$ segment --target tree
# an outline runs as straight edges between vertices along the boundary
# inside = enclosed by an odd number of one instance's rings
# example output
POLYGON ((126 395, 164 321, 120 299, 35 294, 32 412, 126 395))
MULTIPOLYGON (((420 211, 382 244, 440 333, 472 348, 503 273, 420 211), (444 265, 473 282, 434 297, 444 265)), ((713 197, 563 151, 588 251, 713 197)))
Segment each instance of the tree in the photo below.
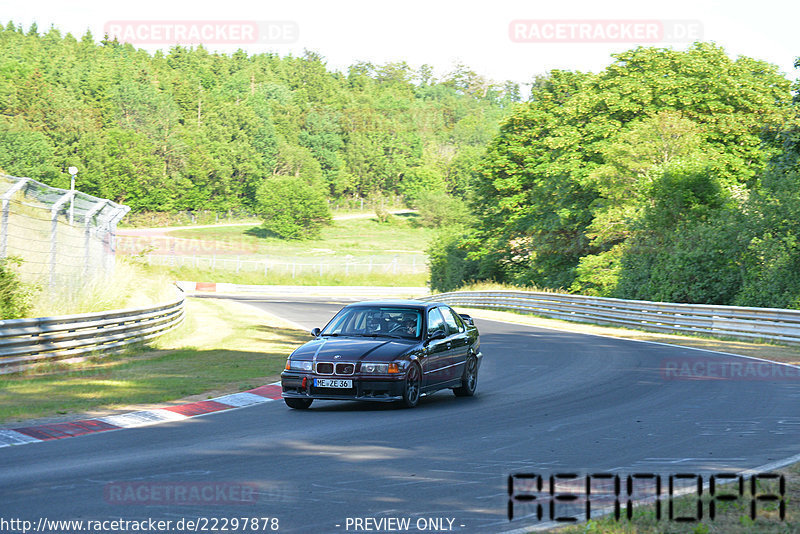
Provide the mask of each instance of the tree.
POLYGON ((262 227, 269 233, 285 239, 303 239, 317 237, 324 225, 330 223, 331 217, 325 197, 318 189, 311 186, 303 178, 291 176, 275 176, 264 181, 257 191, 256 200, 256 208, 263 221, 262 227))
POLYGON ((20 118, 12 122, 0 120, 0 170, 8 174, 23 177, 30 177, 50 184, 54 183, 60 172, 55 164, 55 157, 53 148, 46 136, 39 132, 29 130, 20 118))
MULTIPOLYGON (((771 65, 742 56, 732 61, 719 46, 699 42, 685 51, 640 47, 614 56, 615 61, 598 75, 555 71, 535 82, 529 103, 515 106, 492 141, 475 177, 473 206, 480 221, 473 236, 480 248, 474 253, 497 264, 486 272, 500 273, 504 282, 579 289, 592 286, 596 292, 599 286, 591 280, 590 265, 609 265, 603 277, 618 271, 622 248, 610 251, 630 238, 633 227, 649 202, 649 184, 669 163, 701 157, 708 163, 706 171, 733 199, 745 196, 748 188, 757 187, 757 178, 780 149, 774 138, 791 113, 790 83, 771 65)), ((603 292, 613 291, 613 275, 600 285, 603 292)))

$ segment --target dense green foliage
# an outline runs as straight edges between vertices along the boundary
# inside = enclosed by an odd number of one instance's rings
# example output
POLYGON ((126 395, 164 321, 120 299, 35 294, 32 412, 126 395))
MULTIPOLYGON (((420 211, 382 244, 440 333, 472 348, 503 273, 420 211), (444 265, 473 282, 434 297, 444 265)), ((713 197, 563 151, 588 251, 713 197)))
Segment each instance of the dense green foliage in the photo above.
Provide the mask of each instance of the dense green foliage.
POLYGON ((289 176, 285 177, 280 176, 265 181, 259 188, 256 194, 256 210, 264 221, 263 228, 272 234, 278 237, 291 239, 314 238, 318 237, 322 226, 330 222, 332 218, 325 198, 319 189, 310 184, 303 179, 289 176))
POLYGON ((66 166, 78 166, 77 188, 86 192, 127 204, 137 211, 257 209, 256 191, 276 177, 299 177, 316 187, 325 198, 400 193, 414 199, 434 182, 436 189, 465 196, 471 188, 471 171, 510 104, 519 99, 519 89, 512 84, 494 85, 462 65, 438 81, 427 65, 413 71, 406 63, 354 65, 345 73, 328 70, 322 56, 308 51, 302 57, 211 53, 203 48, 176 47, 165 53, 152 54, 108 39, 97 43, 89 33, 78 40, 53 28, 41 35, 34 28, 26 32, 10 23, 0 31, 0 169, 10 174, 28 176, 55 186, 69 186, 66 166))
POLYGON ((474 204, 479 220, 471 232, 456 242, 449 238, 431 248, 434 288, 447 291, 473 278, 564 289, 587 294, 665 301, 800 307, 800 208, 798 103, 792 100, 791 83, 771 65, 745 57, 730 59, 721 48, 699 42, 684 52, 642 47, 617 55, 611 65, 598 74, 554 71, 534 84, 531 101, 516 108, 493 139, 478 174, 474 204))
POLYGON ((800 307, 800 120, 790 81, 769 64, 746 57, 732 58, 714 44, 697 43, 685 51, 642 47, 615 55, 612 63, 600 73, 553 71, 534 82, 529 101, 522 104, 515 84, 494 85, 462 65, 438 80, 427 65, 415 70, 404 63, 352 65, 345 73, 328 70, 322 56, 308 51, 302 57, 211 53, 203 48, 177 48, 153 54, 113 41, 20 29, 10 23, 0 31, 0 170, 67 187, 66 166, 78 166, 78 189, 130 205, 136 211, 212 210, 259 213, 269 235, 312 238, 329 219, 328 201, 371 196, 379 219, 388 221, 387 196, 402 195, 426 226, 449 228, 434 239, 429 250, 432 288, 447 291, 475 279, 629 298, 767 306, 800 307))
POLYGON ((14 257, 0 258, 0 319, 13 319, 25 317, 32 305, 33 288, 23 283, 14 268, 20 264, 22 260, 14 257))

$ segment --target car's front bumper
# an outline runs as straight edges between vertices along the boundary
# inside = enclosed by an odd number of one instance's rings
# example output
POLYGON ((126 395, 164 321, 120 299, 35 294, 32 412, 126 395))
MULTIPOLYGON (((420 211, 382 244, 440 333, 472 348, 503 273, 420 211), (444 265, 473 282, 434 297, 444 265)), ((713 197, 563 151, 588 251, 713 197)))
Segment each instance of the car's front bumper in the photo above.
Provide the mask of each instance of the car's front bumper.
POLYGON ((402 374, 396 377, 351 375, 345 376, 336 376, 336 378, 352 380, 354 386, 348 389, 336 388, 321 388, 314 386, 314 378, 333 378, 329 375, 325 376, 318 376, 311 373, 299 373, 288 371, 284 371, 281 376, 282 394, 285 398, 297 398, 335 400, 350 400, 388 402, 402 400, 404 382, 402 374))

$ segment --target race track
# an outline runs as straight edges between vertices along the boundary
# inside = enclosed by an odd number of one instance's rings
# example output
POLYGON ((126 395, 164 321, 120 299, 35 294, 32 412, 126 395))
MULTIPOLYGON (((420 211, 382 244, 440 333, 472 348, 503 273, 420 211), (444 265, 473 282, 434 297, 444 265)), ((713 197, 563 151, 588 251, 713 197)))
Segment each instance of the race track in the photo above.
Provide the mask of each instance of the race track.
MULTIPOLYGON (((533 518, 507 521, 507 475, 522 472, 557 472, 660 473, 740 471, 784 460, 800 453, 800 381, 784 379, 667 380, 663 372, 665 362, 742 362, 739 358, 677 347, 607 338, 476 319, 481 335, 484 358, 476 397, 463 399, 444 391, 422 399, 418 407, 409 411, 381 404, 316 401, 309 411, 293 411, 278 401, 178 422, 0 449, 0 516, 31 519, 155 519, 278 517, 280 532, 354 532, 352 518, 386 518, 437 519, 457 532, 502 532, 537 524, 533 518), (211 482, 257 488, 254 504, 233 504, 219 500, 211 506, 118 503, 108 489, 123 484, 203 485, 211 482)), ((297 300, 253 298, 239 300, 307 327, 323 326, 342 304, 308 298, 297 300)))

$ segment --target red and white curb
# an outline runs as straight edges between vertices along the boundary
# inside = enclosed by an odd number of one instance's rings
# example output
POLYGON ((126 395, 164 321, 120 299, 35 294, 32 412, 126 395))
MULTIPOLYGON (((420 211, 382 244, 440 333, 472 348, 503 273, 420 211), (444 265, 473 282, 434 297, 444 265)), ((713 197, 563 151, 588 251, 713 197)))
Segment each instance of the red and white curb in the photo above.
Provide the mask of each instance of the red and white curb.
POLYGON ((277 382, 244 392, 226 395, 212 399, 167 407, 83 420, 9 429, 0 429, 0 448, 8 446, 26 444, 78 436, 105 431, 139 427, 162 423, 182 420, 221 411, 263 403, 281 399, 281 384, 277 382))

